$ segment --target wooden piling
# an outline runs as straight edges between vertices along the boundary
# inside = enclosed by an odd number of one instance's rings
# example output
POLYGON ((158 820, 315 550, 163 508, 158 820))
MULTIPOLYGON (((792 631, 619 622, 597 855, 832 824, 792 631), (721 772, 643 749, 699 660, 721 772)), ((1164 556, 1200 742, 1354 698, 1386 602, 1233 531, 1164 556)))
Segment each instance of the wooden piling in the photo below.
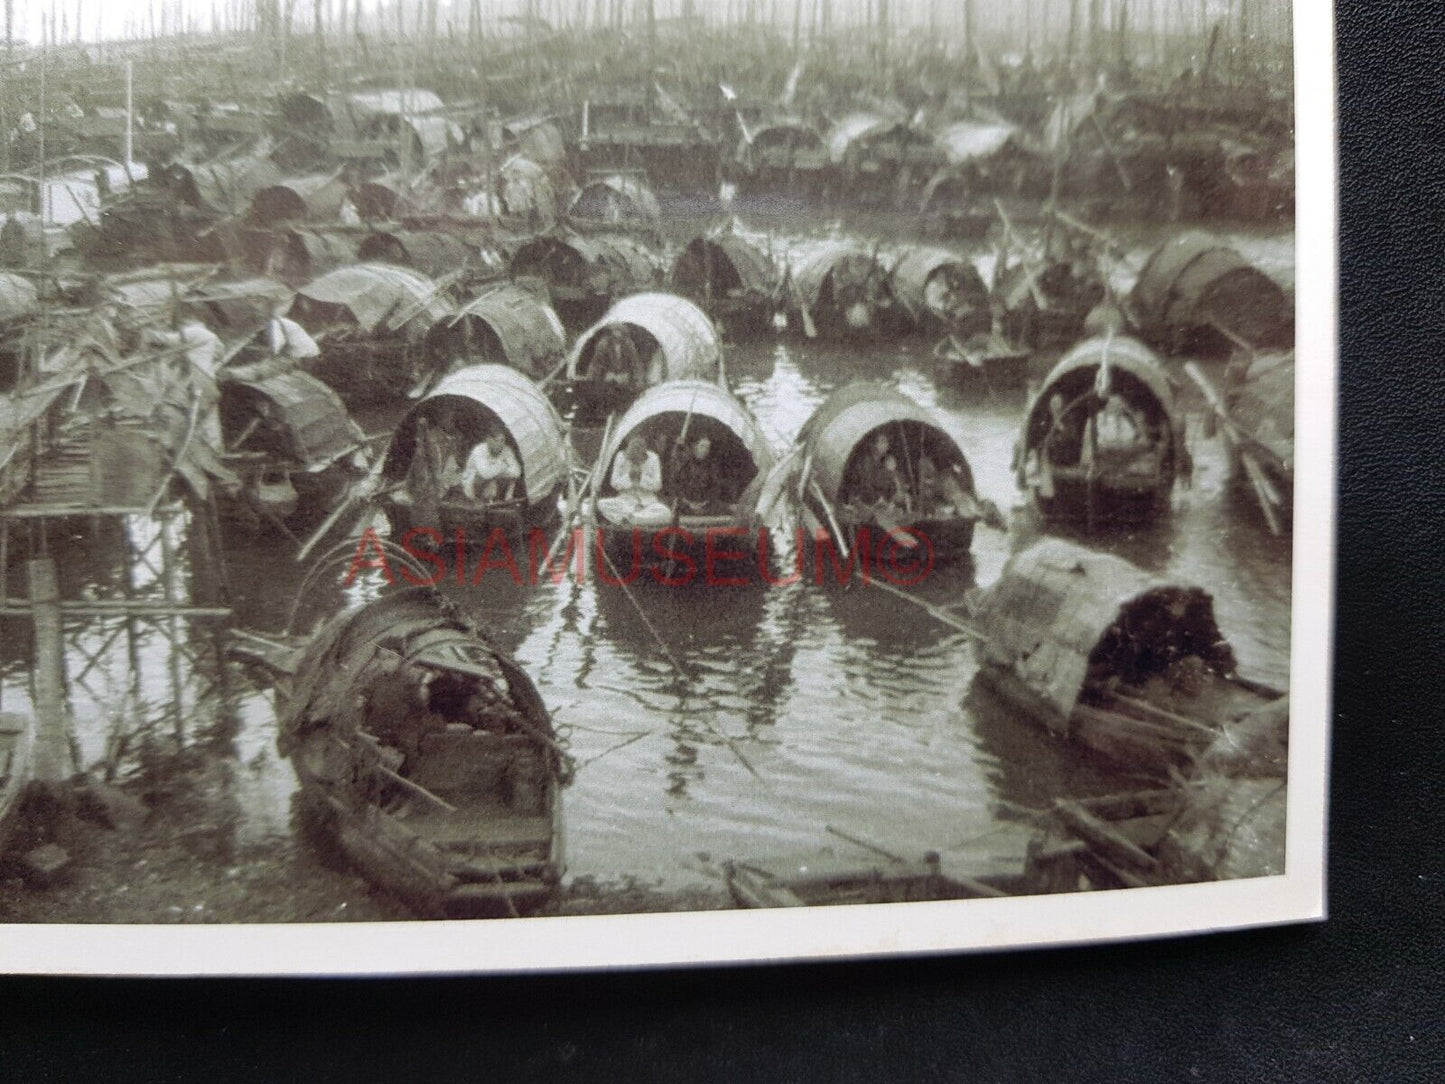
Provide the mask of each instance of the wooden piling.
POLYGON ((27 561, 28 586, 34 634, 33 700, 37 719, 34 776, 37 781, 55 783, 69 779, 77 768, 73 761, 64 669, 63 622, 55 561, 50 557, 39 557, 27 561))

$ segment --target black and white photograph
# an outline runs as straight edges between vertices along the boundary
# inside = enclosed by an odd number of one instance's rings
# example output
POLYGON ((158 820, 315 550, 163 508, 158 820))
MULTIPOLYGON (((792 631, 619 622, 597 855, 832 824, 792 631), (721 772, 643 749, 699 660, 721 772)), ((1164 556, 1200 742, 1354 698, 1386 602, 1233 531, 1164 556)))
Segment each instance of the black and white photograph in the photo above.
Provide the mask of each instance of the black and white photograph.
POLYGON ((559 968, 917 952, 1133 937, 1321 918, 1334 513, 1334 151, 1328 6, 1262 0, 5 0, 0 87, 0 969, 175 973, 559 968))

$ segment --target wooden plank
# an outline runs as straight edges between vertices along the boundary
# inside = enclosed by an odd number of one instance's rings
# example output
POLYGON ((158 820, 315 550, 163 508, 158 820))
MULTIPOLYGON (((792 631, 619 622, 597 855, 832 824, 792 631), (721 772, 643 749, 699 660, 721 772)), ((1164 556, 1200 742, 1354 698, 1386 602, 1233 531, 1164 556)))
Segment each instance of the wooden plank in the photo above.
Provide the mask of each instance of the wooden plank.
POLYGON ((1060 799, 1055 801, 1055 810, 1068 829, 1112 862, 1131 868, 1154 871, 1159 868, 1158 860, 1103 821, 1099 820, 1075 801, 1060 799))

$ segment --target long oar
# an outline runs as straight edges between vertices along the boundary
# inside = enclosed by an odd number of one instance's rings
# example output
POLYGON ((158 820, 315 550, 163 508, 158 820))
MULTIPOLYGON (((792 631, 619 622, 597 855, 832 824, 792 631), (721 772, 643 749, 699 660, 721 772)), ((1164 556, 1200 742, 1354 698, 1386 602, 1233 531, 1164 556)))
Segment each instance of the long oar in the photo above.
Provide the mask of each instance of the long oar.
POLYGON ((549 567, 557 551, 570 531, 580 511, 585 506, 589 493, 594 489, 602 469, 616 416, 609 415, 598 454, 598 459, 593 465, 583 486, 574 497, 564 515, 562 525, 545 558, 544 565, 549 567))
POLYGON ((1208 405, 1222 421, 1225 437, 1236 450, 1244 467, 1263 515, 1272 534, 1279 535, 1284 529, 1278 512, 1283 504, 1283 497, 1267 477, 1258 457, 1258 449, 1269 452, 1260 442, 1242 429, 1228 413, 1217 390, 1192 360, 1184 365, 1185 372, 1200 389, 1208 405))

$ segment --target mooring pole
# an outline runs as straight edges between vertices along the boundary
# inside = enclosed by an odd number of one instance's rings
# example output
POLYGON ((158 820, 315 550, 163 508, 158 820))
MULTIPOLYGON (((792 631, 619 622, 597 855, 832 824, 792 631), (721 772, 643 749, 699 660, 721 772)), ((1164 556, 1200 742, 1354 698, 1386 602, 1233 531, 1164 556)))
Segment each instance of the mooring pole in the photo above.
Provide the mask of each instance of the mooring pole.
POLYGON ((63 627, 56 567, 53 557, 39 557, 27 561, 28 585, 34 634, 33 697, 37 721, 34 773, 36 781, 54 783, 67 781, 74 771, 65 689, 63 627))
POLYGON ((131 176, 133 157, 133 62, 128 59, 125 65, 125 97, 126 121, 124 151, 124 162, 128 183, 131 183, 131 176))

